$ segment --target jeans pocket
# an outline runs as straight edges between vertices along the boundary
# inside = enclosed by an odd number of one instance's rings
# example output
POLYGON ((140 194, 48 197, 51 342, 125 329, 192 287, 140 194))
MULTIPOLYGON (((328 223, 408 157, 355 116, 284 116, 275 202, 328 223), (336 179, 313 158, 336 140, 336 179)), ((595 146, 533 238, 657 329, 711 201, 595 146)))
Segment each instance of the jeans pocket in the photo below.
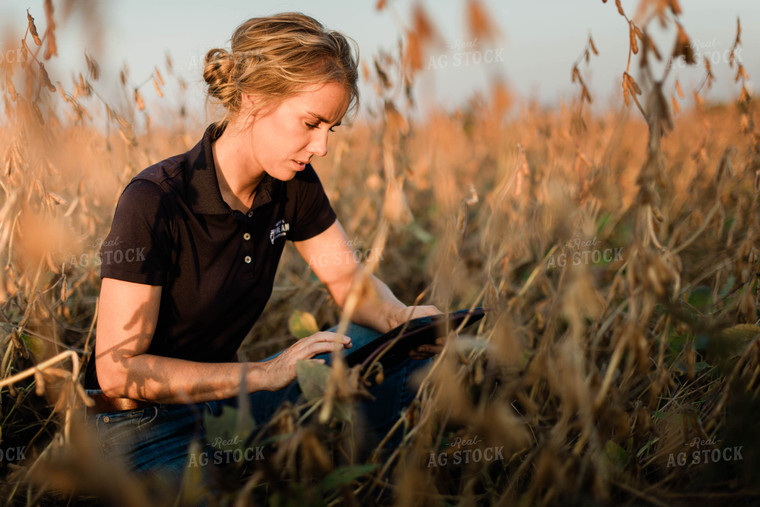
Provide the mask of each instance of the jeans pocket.
POLYGON ((105 457, 110 458, 116 457, 125 458, 131 453, 141 421, 145 420, 147 410, 151 416, 153 412, 150 408, 144 409, 110 412, 99 414, 94 417, 95 428, 105 457))
POLYGON ((143 409, 105 413, 91 416, 105 457, 122 460, 132 471, 152 471, 161 470, 175 474, 181 474, 186 459, 187 449, 191 440, 203 438, 202 417, 203 406, 158 404, 143 409))

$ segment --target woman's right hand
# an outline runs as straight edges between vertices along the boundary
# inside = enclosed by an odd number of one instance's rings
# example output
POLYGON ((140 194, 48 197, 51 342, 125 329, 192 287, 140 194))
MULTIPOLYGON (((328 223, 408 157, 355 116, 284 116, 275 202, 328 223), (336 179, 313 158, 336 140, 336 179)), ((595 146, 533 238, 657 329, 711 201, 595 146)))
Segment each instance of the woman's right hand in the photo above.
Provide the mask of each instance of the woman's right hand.
MULTIPOLYGON (((334 350, 339 351, 344 348, 351 348, 352 344, 349 337, 338 335, 332 332, 322 331, 301 339, 275 357, 262 363, 266 377, 268 390, 275 391, 285 387, 297 378, 296 366, 297 360, 305 360, 324 353, 330 353, 334 350)), ((324 359, 316 359, 323 364, 324 359)))

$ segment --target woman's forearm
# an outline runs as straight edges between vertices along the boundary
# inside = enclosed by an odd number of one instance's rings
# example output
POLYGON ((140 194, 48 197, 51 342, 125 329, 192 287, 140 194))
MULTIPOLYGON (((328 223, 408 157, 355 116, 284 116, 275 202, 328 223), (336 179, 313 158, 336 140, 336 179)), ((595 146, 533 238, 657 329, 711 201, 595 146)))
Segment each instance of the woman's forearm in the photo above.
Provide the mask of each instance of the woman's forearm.
POLYGON ((105 394, 112 397, 123 397, 165 403, 195 403, 234 397, 239 393, 241 387, 249 392, 268 389, 269 382, 262 363, 251 362, 245 363, 204 363, 148 354, 141 354, 121 360, 120 366, 112 366, 97 377, 105 394))
POLYGON ((396 297, 386 284, 373 275, 370 275, 370 281, 373 285, 373 291, 363 291, 364 296, 359 299, 352 315, 351 320, 357 324, 372 328, 384 333, 391 330, 404 320, 399 316, 408 307, 400 301, 396 297))

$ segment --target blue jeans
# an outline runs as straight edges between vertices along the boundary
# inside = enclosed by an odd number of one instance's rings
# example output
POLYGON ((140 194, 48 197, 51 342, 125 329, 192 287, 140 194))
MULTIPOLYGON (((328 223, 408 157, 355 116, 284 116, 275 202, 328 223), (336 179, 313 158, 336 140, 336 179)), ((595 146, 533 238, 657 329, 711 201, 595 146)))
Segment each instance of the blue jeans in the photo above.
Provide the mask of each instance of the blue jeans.
MULTIPOLYGON (((181 474, 188 458, 188 447, 192 440, 202 440, 205 436, 204 417, 220 415, 225 405, 237 406, 237 398, 192 404, 160 404, 137 410, 102 413, 88 416, 88 421, 95 429, 105 456, 123 458, 132 470, 143 472, 164 472, 174 475, 181 474)), ((401 411, 409 405, 415 394, 408 384, 409 373, 430 361, 408 358, 391 371, 386 371, 382 384, 372 386, 369 390, 375 399, 360 402, 359 407, 369 425, 368 430, 378 436, 384 435, 397 420, 401 411)), ((284 401, 296 402, 301 395, 296 381, 279 391, 259 391, 248 394, 253 419, 258 425, 267 422, 284 401)), ((342 350, 345 356, 380 335, 377 331, 351 323, 346 333, 352 340, 352 348, 342 350)), ((325 359, 329 363, 331 354, 323 354, 315 357, 325 359)))

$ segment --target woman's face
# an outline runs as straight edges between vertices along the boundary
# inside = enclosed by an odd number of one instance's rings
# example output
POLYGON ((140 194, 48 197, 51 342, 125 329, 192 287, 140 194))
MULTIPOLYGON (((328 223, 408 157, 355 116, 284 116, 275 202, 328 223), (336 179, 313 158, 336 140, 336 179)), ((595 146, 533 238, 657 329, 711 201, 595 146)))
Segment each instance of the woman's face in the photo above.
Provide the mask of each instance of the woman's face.
POLYGON ((324 84, 313 85, 298 94, 285 99, 277 104, 258 113, 252 119, 252 124, 247 133, 248 137, 247 148, 252 174, 255 177, 265 172, 277 179, 285 181, 290 180, 310 162, 313 156, 326 156, 328 133, 339 124, 348 107, 349 95, 343 86, 335 82, 324 84))

